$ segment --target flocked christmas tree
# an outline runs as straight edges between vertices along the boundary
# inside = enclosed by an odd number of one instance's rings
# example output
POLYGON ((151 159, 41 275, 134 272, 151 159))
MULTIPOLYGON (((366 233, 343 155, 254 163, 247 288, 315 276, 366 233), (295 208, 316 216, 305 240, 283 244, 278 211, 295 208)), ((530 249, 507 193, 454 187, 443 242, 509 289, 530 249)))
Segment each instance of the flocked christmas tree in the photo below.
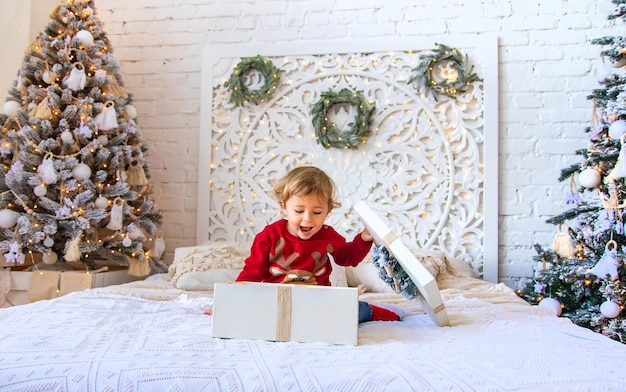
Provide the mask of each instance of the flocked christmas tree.
MULTIPOLYGON (((564 212, 547 221, 557 226, 556 235, 549 250, 536 245, 537 253, 534 280, 519 294, 532 303, 554 307, 558 314, 569 318, 575 323, 603 334, 626 344, 626 266, 626 236, 625 232, 626 210, 626 72, 626 36, 606 36, 591 41, 602 47, 599 64, 598 87, 588 97, 593 103, 592 125, 586 129, 588 143, 586 148, 575 152, 580 156, 580 161, 561 171, 560 181, 570 181, 570 191, 566 194, 565 203, 570 207, 564 212)), ((612 0, 616 7, 609 15, 608 19, 624 22, 626 18, 626 0, 612 0)))
POLYGON ((96 269, 103 264, 128 266, 130 274, 138 276, 167 269, 160 261, 165 246, 159 230, 163 216, 150 196, 150 174, 146 154, 148 147, 139 130, 131 95, 125 91, 119 67, 92 0, 63 0, 49 15, 50 21, 25 52, 22 65, 0 115, 0 156, 2 163, 0 174, 0 249, 7 263, 16 267, 32 265, 41 260, 46 264, 62 264, 62 268, 96 269))

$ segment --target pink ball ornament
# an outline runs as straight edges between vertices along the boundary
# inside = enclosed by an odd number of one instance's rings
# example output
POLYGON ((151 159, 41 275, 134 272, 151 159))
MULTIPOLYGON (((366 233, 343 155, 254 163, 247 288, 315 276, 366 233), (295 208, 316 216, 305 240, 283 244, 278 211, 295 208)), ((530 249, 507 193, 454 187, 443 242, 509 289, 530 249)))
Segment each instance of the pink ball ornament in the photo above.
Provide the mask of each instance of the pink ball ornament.
POLYGON ((621 310, 620 309, 619 305, 614 302, 610 301, 604 301, 600 306, 600 310, 603 316, 609 318, 614 318, 618 316, 621 310))
POLYGON ((621 119, 613 122, 609 125, 609 132, 608 130, 609 137, 615 140, 619 140, 626 132, 626 120, 621 119))
POLYGON ((83 163, 79 163, 81 164, 76 165, 72 171, 72 175, 75 179, 80 180, 84 180, 88 179, 91 175, 91 168, 87 165, 83 163))
POLYGON ((595 169, 591 168, 585 168, 579 175, 578 181, 580 185, 586 188, 592 189, 596 187, 600 184, 601 180, 601 176, 595 169))
POLYGON ((553 298, 544 298, 539 302, 538 306, 547 308, 552 309, 557 317, 561 315, 562 311, 561 305, 559 301, 553 298))

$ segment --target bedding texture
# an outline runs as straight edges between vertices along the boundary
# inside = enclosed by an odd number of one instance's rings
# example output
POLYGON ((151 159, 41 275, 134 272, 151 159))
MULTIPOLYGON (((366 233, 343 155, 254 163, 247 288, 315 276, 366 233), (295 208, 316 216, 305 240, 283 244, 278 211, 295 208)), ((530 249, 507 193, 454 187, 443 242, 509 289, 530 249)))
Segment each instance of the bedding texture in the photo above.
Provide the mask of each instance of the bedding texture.
POLYGON ((396 310, 403 317, 401 322, 370 322, 359 325, 358 346, 216 338, 211 337, 212 317, 203 313, 212 306, 211 291, 188 291, 178 288, 164 277, 72 293, 55 299, 0 310, 0 391, 54 390, 67 391, 360 391, 599 391, 623 390, 626 381, 626 346, 556 316, 547 309, 530 306, 505 285, 489 283, 465 276, 444 259, 437 279, 451 322, 451 327, 436 327, 417 303, 392 292, 365 292, 360 298, 396 310))

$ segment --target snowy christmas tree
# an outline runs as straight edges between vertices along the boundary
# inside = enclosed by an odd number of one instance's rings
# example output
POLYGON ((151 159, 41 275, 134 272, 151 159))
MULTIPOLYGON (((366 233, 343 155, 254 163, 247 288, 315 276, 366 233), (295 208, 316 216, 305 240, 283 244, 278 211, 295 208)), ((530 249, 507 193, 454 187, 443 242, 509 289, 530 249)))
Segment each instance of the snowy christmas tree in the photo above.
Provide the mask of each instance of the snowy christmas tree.
MULTIPOLYGON (((580 156, 580 161, 561 171, 560 181, 570 181, 570 188, 565 197, 565 203, 570 207, 565 212, 548 220, 558 228, 550 250, 536 245, 537 253, 534 280, 519 294, 531 303, 552 307, 561 315, 569 318, 575 323, 603 334, 626 344, 626 266, 626 236, 625 232, 626 210, 626 83, 626 36, 606 36, 591 41, 602 47, 599 65, 598 86, 588 97, 593 103, 592 125, 586 129, 588 143, 586 148, 575 152, 580 156)), ((626 21, 626 0, 612 0, 616 7, 607 19, 626 21)))
POLYGON ((63 0, 49 15, 50 21, 25 52, 22 65, 0 115, 0 156, 2 163, 0 174, 0 248, 6 264, 19 268, 41 262, 61 268, 95 269, 106 263, 113 266, 128 266, 130 275, 144 276, 153 271, 164 271, 167 267, 160 262, 164 246, 159 230, 163 216, 151 198, 149 165, 145 158, 148 147, 139 130, 131 95, 125 90, 118 64, 92 0, 63 0))

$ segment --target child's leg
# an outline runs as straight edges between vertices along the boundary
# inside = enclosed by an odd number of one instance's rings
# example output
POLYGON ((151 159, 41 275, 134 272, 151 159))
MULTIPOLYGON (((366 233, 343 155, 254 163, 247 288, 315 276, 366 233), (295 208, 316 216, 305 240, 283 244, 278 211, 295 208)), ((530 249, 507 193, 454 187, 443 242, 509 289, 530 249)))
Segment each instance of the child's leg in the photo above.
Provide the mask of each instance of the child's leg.
POLYGON ((399 316, 390 310, 375 306, 363 301, 359 301, 359 323, 370 321, 399 321, 399 316))

